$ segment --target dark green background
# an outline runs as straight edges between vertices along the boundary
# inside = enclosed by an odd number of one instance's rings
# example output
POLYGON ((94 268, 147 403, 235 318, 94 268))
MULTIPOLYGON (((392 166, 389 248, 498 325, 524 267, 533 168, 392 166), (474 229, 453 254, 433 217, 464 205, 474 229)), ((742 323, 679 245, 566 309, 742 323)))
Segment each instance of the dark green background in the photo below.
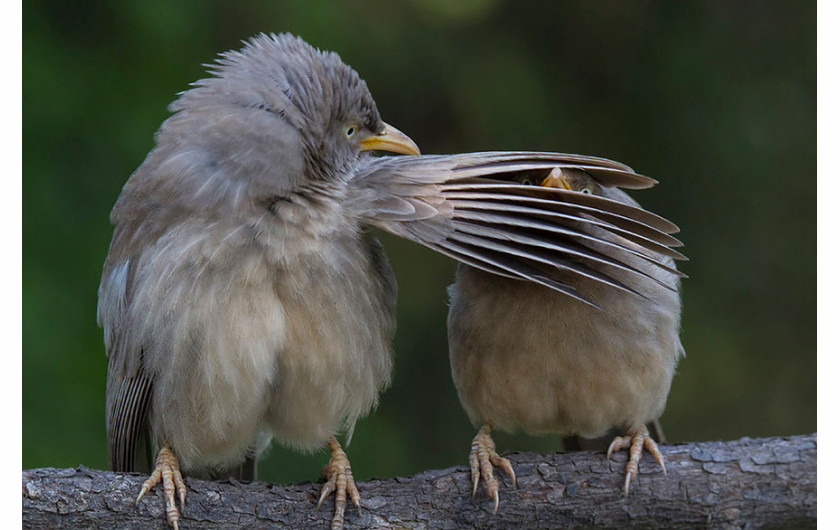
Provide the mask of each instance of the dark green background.
MULTIPOLYGON (((688 354, 679 367, 663 422, 672 442, 815 432, 816 428, 816 4, 811 2, 719 1, 502 2, 492 1, 259 2, 146 0, 115 2, 25 2, 23 24, 23 466, 105 466, 104 413, 105 355, 95 319, 98 278, 111 235, 108 214, 126 178, 142 161, 174 95, 204 74, 202 65, 257 31, 294 32, 319 47, 336 51, 366 79, 384 118, 414 138, 426 154, 501 149, 535 149, 599 155, 622 161, 662 182, 657 188, 633 194, 647 207, 679 223, 691 262, 685 263, 683 341, 688 354)), ((453 263, 425 249, 389 237, 384 239, 400 284, 396 371, 393 386, 381 396, 381 407, 358 424, 349 453, 357 478, 411 474, 423 469, 465 464, 473 429, 461 409, 450 381, 445 329, 446 285, 452 280, 453 263)), ((263 466, 262 478, 276 482, 316 479, 326 455, 303 456, 275 447, 263 466)), ((558 438, 498 435, 500 450, 558 449, 558 438)))

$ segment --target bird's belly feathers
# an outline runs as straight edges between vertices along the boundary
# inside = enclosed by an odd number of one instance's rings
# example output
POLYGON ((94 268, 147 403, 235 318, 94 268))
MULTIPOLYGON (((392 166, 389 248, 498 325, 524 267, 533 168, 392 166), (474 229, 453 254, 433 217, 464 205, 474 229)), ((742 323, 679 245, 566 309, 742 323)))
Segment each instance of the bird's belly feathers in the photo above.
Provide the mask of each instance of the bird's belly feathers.
POLYGON ((386 302, 368 270, 359 267, 368 260, 349 254, 359 250, 345 248, 341 259, 332 260, 329 268, 319 262, 294 274, 286 274, 277 290, 286 307, 285 343, 277 359, 277 374, 267 421, 276 439, 283 444, 302 449, 315 449, 323 445, 329 437, 344 429, 351 432, 357 418, 367 413, 377 403, 378 395, 390 381, 392 360, 391 347, 391 325, 382 325, 386 302))
MULTIPOLYGON (((235 267, 226 266, 223 250, 214 257, 224 260, 205 267, 198 272, 194 267, 173 265, 172 270, 151 270, 148 278, 159 277, 157 282, 136 282, 142 288, 134 308, 138 319, 145 312, 152 325, 145 327, 147 335, 142 341, 146 361, 154 374, 153 392, 150 409, 150 421, 158 443, 170 445, 177 453, 183 469, 189 473, 200 473, 214 468, 223 469, 240 462, 255 438, 268 408, 270 394, 276 375, 276 353, 284 341, 286 314, 271 288, 271 277, 256 253, 241 252, 235 267), (145 311, 140 303, 150 299, 151 304, 145 311)), ((154 265, 175 262, 159 255, 149 261, 154 265)))
POLYGON ((288 264, 284 271, 266 260, 262 250, 250 245, 227 249, 215 244, 202 268, 180 261, 164 247, 137 270, 153 281, 136 282, 144 288, 135 295, 134 318, 147 318, 144 352, 155 379, 149 418, 158 441, 174 448, 186 473, 196 473, 238 465, 260 434, 268 431, 292 446, 315 448, 373 406, 379 390, 389 382, 391 363, 390 336, 384 332, 376 333, 368 316, 378 302, 365 293, 365 270, 335 262, 325 267, 322 253, 306 264, 288 264))
POLYGON ((562 295, 522 282, 507 282, 517 293, 513 296, 493 278, 494 288, 482 289, 483 294, 456 298, 450 318, 457 317, 455 327, 450 329, 450 351, 453 376, 462 402, 473 422, 489 422, 502 430, 542 433, 577 434, 587 437, 599 436, 609 429, 641 424, 657 418, 663 411, 680 349, 676 322, 667 312, 638 319, 638 307, 624 309, 622 301, 637 305, 640 300, 619 295, 605 313, 598 311, 562 295))

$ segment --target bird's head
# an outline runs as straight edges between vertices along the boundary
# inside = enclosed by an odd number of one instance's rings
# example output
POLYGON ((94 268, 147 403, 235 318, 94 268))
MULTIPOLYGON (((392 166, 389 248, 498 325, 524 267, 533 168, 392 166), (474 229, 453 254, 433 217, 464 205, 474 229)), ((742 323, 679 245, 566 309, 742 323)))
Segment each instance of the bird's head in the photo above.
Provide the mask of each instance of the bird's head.
POLYGON ((523 183, 522 179, 529 179, 528 183, 552 188, 568 190, 586 194, 601 196, 627 204, 638 205, 634 200, 617 186, 609 186, 600 184, 592 175, 583 169, 575 168, 554 168, 545 176, 538 176, 524 175, 518 179, 523 183))
MULTIPOLYGON (((347 178, 356 162, 369 151, 378 150, 406 154, 420 154, 417 145, 407 136, 383 121, 365 82, 334 53, 320 51, 293 35, 261 34, 247 41, 242 49, 223 53, 211 68, 212 76, 196 82, 169 106, 174 114, 160 130, 157 144, 170 146, 169 158, 178 157, 180 152, 190 154, 179 158, 192 164, 186 171, 200 174, 201 165, 211 169, 203 172, 213 178, 214 171, 231 185, 238 183, 247 188, 247 195, 278 195, 313 182, 330 182, 347 178)), ((196 181, 196 188, 206 191, 215 188, 196 181)), ((231 195, 227 189, 215 191, 216 196, 231 195)))
POLYGON ((555 168, 538 184, 542 186, 575 191, 586 194, 602 195, 603 191, 601 186, 596 182, 594 178, 583 170, 572 168, 555 168))

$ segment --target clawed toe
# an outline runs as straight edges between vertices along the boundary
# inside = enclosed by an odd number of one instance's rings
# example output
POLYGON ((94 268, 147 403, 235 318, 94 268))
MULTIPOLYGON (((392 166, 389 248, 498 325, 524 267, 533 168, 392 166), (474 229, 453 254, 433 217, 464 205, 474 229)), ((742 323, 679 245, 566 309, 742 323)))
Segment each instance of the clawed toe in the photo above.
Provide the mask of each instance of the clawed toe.
POLYGON ((610 458, 613 452, 629 448, 629 458, 625 469, 626 473, 624 487, 624 495, 628 495, 630 483, 637 477, 639 469, 639 464, 644 448, 653 455, 663 472, 667 476, 667 472, 663 457, 655 440, 651 437, 647 428, 643 426, 640 428, 630 429, 627 435, 616 437, 610 445, 607 452, 607 458, 610 458))
POLYGON ((360 495, 353 478, 349 460, 337 440, 333 436, 328 443, 331 453, 331 458, 322 471, 322 477, 327 481, 322 488, 318 503, 319 507, 329 495, 335 492, 335 509, 331 524, 331 530, 341 530, 343 526, 347 500, 348 495, 361 514, 360 495))
POLYGON ((164 490, 167 520, 170 526, 177 530, 179 526, 179 512, 175 502, 175 493, 177 489, 181 510, 184 510, 186 494, 186 487, 179 466, 177 458, 169 447, 164 447, 159 452, 155 462, 155 468, 149 478, 145 481, 135 503, 139 503, 143 496, 155 486, 162 482, 164 490))
POLYGON ((504 470, 511 479, 514 487, 516 487, 516 478, 515 473, 509 460, 498 455, 495 449, 495 444, 490 434, 491 426, 485 423, 474 438, 472 443, 470 455, 470 465, 473 488, 473 495, 475 495, 480 479, 484 479, 488 495, 494 502, 494 515, 497 511, 499 504, 499 487, 494 475, 494 467, 498 467, 504 470))

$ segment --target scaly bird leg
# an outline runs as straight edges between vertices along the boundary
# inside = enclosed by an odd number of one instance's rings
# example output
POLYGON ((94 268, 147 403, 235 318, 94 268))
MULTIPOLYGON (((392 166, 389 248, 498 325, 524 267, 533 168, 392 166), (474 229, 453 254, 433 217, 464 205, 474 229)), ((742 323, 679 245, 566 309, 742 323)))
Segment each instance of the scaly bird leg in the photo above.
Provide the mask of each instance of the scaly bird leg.
POLYGON ((495 449, 495 444, 490 434, 492 428, 489 423, 485 423, 473 439, 469 458, 473 488, 473 496, 476 492, 480 478, 484 478, 488 496, 494 500, 494 515, 497 511, 499 503, 498 483, 494 476, 494 466, 502 468, 510 477, 516 488, 516 476, 509 460, 499 456, 495 449))
POLYGON ((155 468, 149 478, 145 481, 135 502, 138 503, 147 492, 162 481, 165 495, 166 513, 168 522, 175 530, 179 529, 179 512, 175 503, 175 494, 176 488, 180 500, 181 510, 183 512, 186 494, 186 487, 181 474, 177 458, 169 447, 163 447, 159 452, 155 462, 155 468))
POLYGON ((328 463, 322 470, 322 477, 327 481, 322 489, 318 504, 319 507, 328 495, 335 491, 335 510, 331 525, 331 530, 341 530, 343 526, 347 495, 349 494, 350 498, 361 514, 360 496, 354 482, 349 460, 335 437, 331 437, 327 444, 332 454, 328 463))
POLYGON ((639 463, 644 449, 651 453, 659 464, 664 474, 668 475, 662 455, 655 440, 651 437, 647 428, 643 426, 629 429, 627 435, 622 437, 616 437, 610 445, 607 454, 608 460, 614 451, 629 448, 629 458, 626 468, 626 472, 624 490, 624 495, 628 495, 629 485, 638 476, 639 467, 639 463))

